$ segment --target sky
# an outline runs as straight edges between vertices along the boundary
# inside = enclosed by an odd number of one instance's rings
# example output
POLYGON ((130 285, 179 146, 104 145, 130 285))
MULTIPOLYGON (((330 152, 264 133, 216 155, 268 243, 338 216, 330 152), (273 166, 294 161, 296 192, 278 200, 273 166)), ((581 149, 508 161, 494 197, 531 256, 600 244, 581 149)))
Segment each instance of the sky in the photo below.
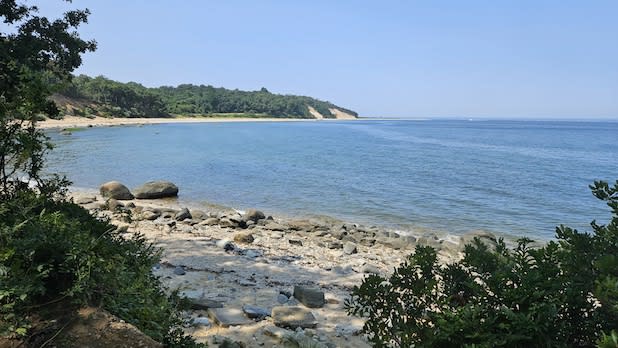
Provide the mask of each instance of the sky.
POLYGON ((72 4, 46 0, 40 5, 42 13, 51 15, 72 7, 91 9, 89 23, 78 29, 82 37, 97 40, 98 50, 84 56, 84 62, 77 72, 93 76, 101 75, 124 82, 135 81, 147 86, 174 85, 188 83, 255 91, 263 86, 273 93, 308 95, 349 108, 367 117, 538 119, 618 119, 618 1, 525 0, 457 1, 268 0, 254 1, 74 0, 72 4))

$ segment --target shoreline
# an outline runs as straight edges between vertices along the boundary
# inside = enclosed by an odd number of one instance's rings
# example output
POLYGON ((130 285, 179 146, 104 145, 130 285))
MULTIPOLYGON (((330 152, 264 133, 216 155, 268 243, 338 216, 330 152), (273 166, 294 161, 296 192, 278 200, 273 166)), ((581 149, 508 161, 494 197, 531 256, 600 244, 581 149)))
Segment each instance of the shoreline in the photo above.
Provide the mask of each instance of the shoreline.
POLYGON ((371 347, 359 333, 364 320, 346 315, 344 304, 353 286, 360 285, 363 278, 370 274, 387 276, 413 252, 416 245, 430 245, 435 247, 443 264, 460 258, 463 243, 469 239, 462 237, 458 243, 435 236, 403 236, 374 227, 368 227, 352 223, 302 218, 288 218, 270 217, 266 211, 264 217, 253 221, 236 210, 225 207, 207 207, 208 211, 185 206, 175 198, 147 200, 141 199, 119 201, 102 198, 95 189, 79 191, 72 187, 69 197, 96 216, 109 219, 127 239, 139 232, 151 243, 163 251, 160 264, 152 270, 169 291, 176 289, 199 308, 186 313, 187 317, 193 319, 195 324, 185 330, 199 341, 214 346, 225 336, 250 346, 272 346, 281 344, 281 338, 300 332, 320 344, 341 347, 371 347), (282 306, 295 311, 309 311, 315 319, 307 328, 293 330, 277 324, 273 308, 282 306), (295 286, 315 287, 324 294, 325 303, 317 308, 307 307, 291 294, 295 286), (248 319, 243 313, 249 305, 269 313, 257 319, 248 319), (232 325, 217 322, 217 311, 235 315, 239 322, 232 325), (179 215, 186 210, 190 217, 179 215))
POLYGON ((64 116, 64 119, 47 119, 42 121, 38 121, 36 125, 38 129, 53 129, 76 128, 106 127, 117 126, 140 125, 162 124, 181 123, 215 123, 248 122, 307 122, 330 121, 353 121, 359 119, 320 119, 280 118, 270 118, 214 117, 183 117, 161 118, 113 118, 97 117, 91 118, 72 116, 64 116))

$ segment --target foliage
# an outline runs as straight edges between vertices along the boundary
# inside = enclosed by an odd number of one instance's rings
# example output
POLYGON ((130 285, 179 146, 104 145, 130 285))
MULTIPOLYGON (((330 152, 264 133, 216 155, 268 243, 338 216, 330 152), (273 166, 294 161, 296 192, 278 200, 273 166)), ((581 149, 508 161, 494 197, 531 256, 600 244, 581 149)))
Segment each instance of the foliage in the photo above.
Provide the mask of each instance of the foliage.
POLYGON ((612 219, 606 226, 592 222, 593 234, 583 233, 564 226, 556 228, 556 239, 539 248, 531 248, 529 239, 520 239, 516 248, 510 250, 501 239, 493 250, 478 239, 465 247, 464 258, 459 262, 444 266, 438 265, 436 253, 432 248, 421 246, 388 278, 372 275, 366 278, 360 286, 354 288, 346 306, 348 313, 368 318, 363 330, 376 347, 449 347, 453 346, 476 347, 591 347, 599 339, 607 346, 611 343, 612 335, 600 337, 603 332, 609 332, 618 327, 618 180, 612 188, 606 182, 596 182, 591 188, 596 197, 607 202, 612 211, 612 219))
POLYGON ((0 32, 0 198, 7 198, 24 181, 33 180, 44 186, 44 180, 39 176, 44 154, 50 147, 43 133, 34 127, 34 123, 40 114, 54 116, 58 114, 57 107, 46 98, 56 86, 48 84, 50 80, 65 81, 71 77, 70 73, 81 64, 81 54, 95 48, 95 42, 82 40, 74 29, 87 20, 88 11, 68 11, 62 18, 52 21, 36 15, 37 7, 20 4, 13 0, 0 0, 0 17, 5 24, 4 29, 13 29, 8 32, 0 32))
MULTIPOLYGON (((318 100, 310 97, 272 94, 265 87, 258 91, 247 91, 231 90, 210 86, 185 84, 174 87, 147 88, 135 82, 122 83, 100 76, 93 78, 83 75, 77 76, 61 91, 62 95, 81 100, 85 104, 90 105, 79 108, 72 107, 70 112, 77 115, 86 115, 95 111, 99 114, 112 117, 163 117, 174 115, 246 114, 276 117, 307 118, 313 118, 307 106, 311 106, 326 117, 335 117, 329 109, 336 108, 354 115, 355 112, 339 107, 331 103, 318 100)), ((68 107, 64 112, 69 112, 68 107)))
POLYGON ((601 338, 597 343, 598 343, 598 348, 618 348, 618 333, 615 331, 613 329, 609 335, 606 335, 604 332, 601 338))
POLYGON ((48 309, 56 305, 98 305, 136 326, 148 335, 172 347, 197 347, 193 340, 183 334, 179 314, 179 300, 176 295, 166 296, 162 290, 159 280, 152 275, 151 267, 158 260, 159 252, 139 235, 126 239, 120 236, 115 227, 90 215, 87 211, 65 200, 64 195, 68 180, 54 176, 45 179, 41 175, 46 151, 50 148, 47 137, 34 126, 42 115, 53 117, 59 114, 55 104, 48 99, 49 95, 70 80, 72 71, 81 64, 81 54, 95 48, 95 41, 83 41, 74 30, 87 19, 88 11, 69 11, 60 19, 52 21, 37 15, 37 7, 20 4, 13 0, 0 0, 0 16, 8 33, 0 32, 0 336, 29 337, 31 318, 35 315, 44 319, 48 309))
POLYGON ((182 334, 178 308, 179 304, 177 295, 169 297, 162 291, 160 281, 152 275, 151 268, 159 259, 159 252, 140 235, 127 239, 121 236, 113 225, 93 217, 81 207, 65 201, 55 201, 29 191, 22 191, 12 199, 0 203, 0 335, 25 334, 29 326, 25 318, 35 310, 40 316, 46 305, 63 301, 78 305, 98 305, 137 327, 147 335, 170 346, 190 346, 191 341, 182 334))

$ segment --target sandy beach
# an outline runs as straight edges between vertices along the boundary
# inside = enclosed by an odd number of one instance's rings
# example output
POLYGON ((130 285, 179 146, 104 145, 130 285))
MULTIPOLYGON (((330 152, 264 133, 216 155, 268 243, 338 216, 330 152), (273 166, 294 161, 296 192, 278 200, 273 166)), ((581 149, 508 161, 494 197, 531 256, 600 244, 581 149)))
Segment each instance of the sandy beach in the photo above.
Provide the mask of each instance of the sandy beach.
POLYGON ((343 305, 353 286, 359 285, 364 277, 371 273, 388 275, 412 252, 418 243, 437 247, 442 263, 460 258, 462 244, 430 235, 402 236, 376 228, 333 220, 293 219, 282 219, 253 211, 242 212, 227 208, 206 211, 180 205, 175 198, 146 200, 140 199, 119 201, 104 199, 96 190, 72 192, 72 199, 95 215, 111 219, 127 237, 140 232, 152 243, 163 250, 162 262, 153 269, 153 273, 161 278, 168 290, 177 290, 192 301, 194 309, 185 314, 195 322, 185 330, 200 342, 208 342, 209 346, 216 347, 226 338, 243 343, 248 347, 281 347, 287 337, 312 341, 315 347, 370 347, 360 332, 363 324, 363 319, 347 316, 343 305), (323 297, 323 303, 312 307, 295 293, 298 287, 312 289, 323 297), (310 316, 300 324, 283 325, 277 315, 280 310, 292 311, 298 316, 310 316))
POLYGON ((232 122, 309 122, 322 121, 315 119, 281 118, 263 118, 211 117, 184 117, 162 118, 113 118, 97 117, 91 118, 72 116, 66 116, 60 120, 52 119, 48 119, 37 122, 37 127, 43 129, 60 128, 58 129, 73 128, 100 127, 111 126, 134 125, 162 124, 169 123, 209 123, 232 122))

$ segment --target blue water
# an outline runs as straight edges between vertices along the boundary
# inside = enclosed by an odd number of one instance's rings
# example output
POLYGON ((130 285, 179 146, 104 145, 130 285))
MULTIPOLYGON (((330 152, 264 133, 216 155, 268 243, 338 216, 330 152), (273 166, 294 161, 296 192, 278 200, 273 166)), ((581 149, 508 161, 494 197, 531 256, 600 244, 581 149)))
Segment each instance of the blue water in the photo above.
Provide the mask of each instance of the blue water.
POLYGON ((66 174, 75 186, 97 188, 103 181, 118 180, 132 188, 148 180, 163 179, 175 182, 180 188, 180 200, 187 202, 210 202, 242 209, 256 207, 269 213, 293 216, 328 215, 348 221, 410 231, 428 230, 458 234, 474 230, 485 230, 512 236, 527 236, 540 240, 552 239, 556 225, 563 224, 586 230, 592 218, 605 223, 610 215, 607 207, 592 196, 588 187, 595 179, 618 180, 618 123, 606 122, 458 121, 366 120, 351 122, 209 123, 96 128, 75 132, 71 136, 49 133, 57 146, 49 158, 49 170, 66 174))

